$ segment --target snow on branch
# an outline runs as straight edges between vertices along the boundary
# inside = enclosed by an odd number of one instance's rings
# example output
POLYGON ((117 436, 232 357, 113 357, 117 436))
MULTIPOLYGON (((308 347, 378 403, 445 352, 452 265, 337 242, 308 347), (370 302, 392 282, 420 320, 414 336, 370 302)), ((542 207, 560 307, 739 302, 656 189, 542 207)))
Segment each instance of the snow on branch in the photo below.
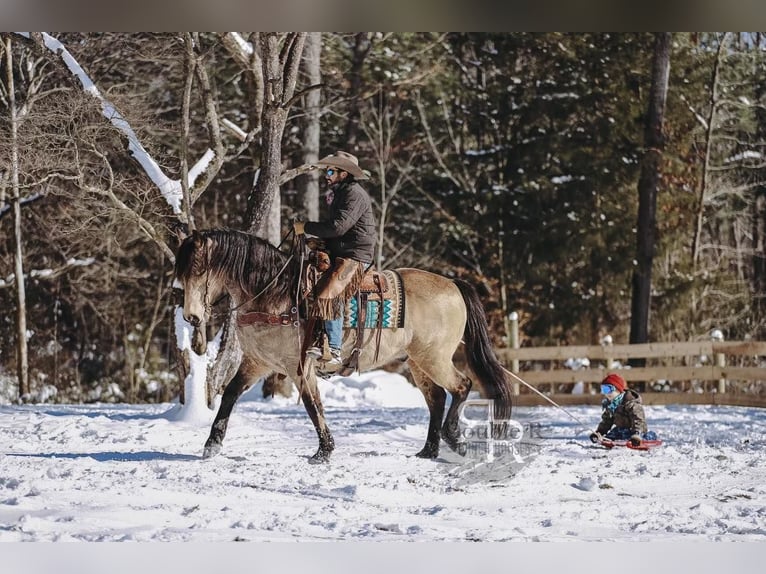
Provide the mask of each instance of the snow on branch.
POLYGON ((236 32, 229 33, 243 54, 251 57, 254 51, 252 44, 244 39, 240 34, 236 32))
MULTIPOLYGON (((36 201, 45 197, 45 193, 36 193, 19 200, 19 205, 25 205, 36 201)), ((12 204, 8 203, 0 204, 0 218, 2 218, 5 214, 11 210, 12 204)))
POLYGON ((254 56, 257 58, 254 48, 251 43, 245 40, 239 33, 233 32, 228 32, 221 35, 222 43, 228 51, 239 63, 245 69, 250 69, 251 61, 254 56))
POLYGON ((223 117, 221 124, 227 129, 241 142, 245 142, 248 138, 248 134, 238 126, 231 121, 223 117))
POLYGON ((198 177, 205 172, 208 167, 215 157, 215 152, 209 148, 196 164, 190 168, 188 173, 189 187, 192 188, 198 177))
MULTIPOLYGON (((83 69, 74 57, 59 40, 44 32, 39 35, 43 40, 41 46, 57 56, 74 76, 78 78, 85 92, 96 98, 101 104, 102 115, 128 138, 130 152, 156 186, 176 214, 181 213, 182 189, 180 181, 169 178, 143 146, 129 123, 111 103, 101 93, 93 81, 83 69)), ((208 150, 190 171, 189 180, 190 187, 198 176, 206 170, 215 155, 211 150, 208 150)), ((30 32, 17 32, 23 37, 35 40, 30 32)))
MULTIPOLYGON (((83 259, 69 258, 64 266, 54 269, 43 269, 30 271, 26 278, 27 280, 32 278, 49 280, 54 279, 62 275, 70 269, 74 267, 87 267, 92 265, 96 262, 95 258, 85 258, 83 259)), ((0 289, 11 287, 15 285, 15 273, 12 273, 4 279, 0 277, 0 289)))

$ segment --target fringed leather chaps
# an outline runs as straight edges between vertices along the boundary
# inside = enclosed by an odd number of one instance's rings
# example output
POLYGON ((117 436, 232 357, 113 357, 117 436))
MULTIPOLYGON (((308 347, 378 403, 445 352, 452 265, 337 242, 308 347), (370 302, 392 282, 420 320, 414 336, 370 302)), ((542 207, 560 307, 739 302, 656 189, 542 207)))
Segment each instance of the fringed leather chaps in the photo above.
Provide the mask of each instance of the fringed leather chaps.
POLYGON ((366 264, 358 261, 337 257, 332 270, 325 273, 318 286, 318 294, 311 315, 322 319, 336 319, 342 317, 344 305, 348 299, 356 294, 363 278, 366 264))

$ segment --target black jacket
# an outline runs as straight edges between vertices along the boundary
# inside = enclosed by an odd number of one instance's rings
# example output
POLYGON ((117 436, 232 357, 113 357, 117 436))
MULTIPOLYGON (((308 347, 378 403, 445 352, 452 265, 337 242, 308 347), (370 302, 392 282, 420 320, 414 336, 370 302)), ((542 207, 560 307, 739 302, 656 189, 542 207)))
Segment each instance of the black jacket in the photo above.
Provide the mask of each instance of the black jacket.
POLYGON ((370 198, 367 193, 357 181, 340 183, 334 190, 333 200, 329 207, 329 219, 316 222, 305 222, 305 232, 327 240, 327 246, 332 257, 342 257, 368 263, 373 261, 376 238, 376 226, 370 198))

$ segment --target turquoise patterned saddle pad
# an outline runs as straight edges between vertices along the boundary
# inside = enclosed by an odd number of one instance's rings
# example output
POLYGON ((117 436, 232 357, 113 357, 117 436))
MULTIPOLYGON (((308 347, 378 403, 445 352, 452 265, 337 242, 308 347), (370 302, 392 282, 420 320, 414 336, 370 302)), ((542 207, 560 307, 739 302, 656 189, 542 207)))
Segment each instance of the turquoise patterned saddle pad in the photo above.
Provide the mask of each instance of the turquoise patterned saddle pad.
MULTIPOLYGON (((381 300, 379 294, 373 292, 367 293, 369 299, 364 296, 360 298, 366 302, 366 310, 363 327, 371 329, 378 327, 380 323, 381 328, 394 329, 403 327, 404 319, 404 294, 401 283, 401 278, 396 272, 388 270, 384 272, 389 287, 381 300)), ((344 328, 357 328, 360 315, 359 310, 360 296, 351 297, 347 302, 344 317, 344 328)))

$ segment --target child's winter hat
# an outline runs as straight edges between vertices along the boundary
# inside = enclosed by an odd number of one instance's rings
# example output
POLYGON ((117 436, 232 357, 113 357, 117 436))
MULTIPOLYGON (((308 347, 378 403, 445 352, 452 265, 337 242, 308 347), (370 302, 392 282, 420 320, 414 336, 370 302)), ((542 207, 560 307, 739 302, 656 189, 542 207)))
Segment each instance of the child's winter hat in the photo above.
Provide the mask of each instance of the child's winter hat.
POLYGON ((604 378, 601 384, 608 384, 614 386, 617 391, 621 393, 624 392, 627 386, 626 382, 623 377, 615 373, 611 373, 604 378))

